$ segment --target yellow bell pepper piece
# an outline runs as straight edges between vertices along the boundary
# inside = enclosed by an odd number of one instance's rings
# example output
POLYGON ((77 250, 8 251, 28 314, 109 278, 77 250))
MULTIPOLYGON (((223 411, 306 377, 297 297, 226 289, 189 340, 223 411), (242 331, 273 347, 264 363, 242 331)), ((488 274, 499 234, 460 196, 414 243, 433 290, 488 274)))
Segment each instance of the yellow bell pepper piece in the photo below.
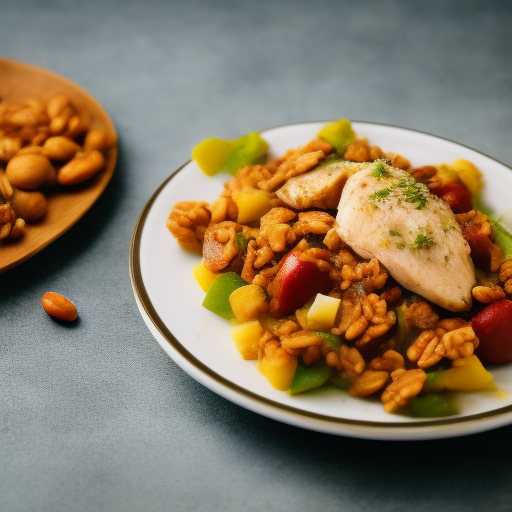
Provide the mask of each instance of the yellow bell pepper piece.
POLYGON ((212 176, 219 172, 224 166, 228 158, 234 147, 233 142, 212 137, 204 140, 195 146, 192 151, 192 158, 206 175, 212 176))
POLYGON ((434 384, 436 389, 440 391, 445 390, 467 392, 483 390, 492 388, 494 383, 492 374, 486 370, 476 355, 473 355, 464 360, 459 360, 460 366, 454 366, 446 371, 442 371, 434 384))

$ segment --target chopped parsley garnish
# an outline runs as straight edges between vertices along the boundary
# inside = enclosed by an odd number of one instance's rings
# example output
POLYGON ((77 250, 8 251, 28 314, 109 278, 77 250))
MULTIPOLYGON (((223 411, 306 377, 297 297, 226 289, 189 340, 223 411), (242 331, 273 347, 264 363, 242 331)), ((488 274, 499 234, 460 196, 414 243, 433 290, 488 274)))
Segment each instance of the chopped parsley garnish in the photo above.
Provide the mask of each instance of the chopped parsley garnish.
POLYGON ((408 248, 412 251, 424 249, 429 249, 436 244, 432 231, 428 228, 419 227, 419 230, 413 243, 409 244, 405 242, 403 236, 399 230, 393 229, 389 229, 389 236, 396 239, 393 242, 398 250, 402 250, 408 248))
POLYGON ((405 201, 410 203, 417 204, 416 209, 420 210, 425 207, 427 203, 427 199, 424 193, 419 189, 414 186, 410 186, 404 190, 404 194, 406 197, 405 201))
MULTIPOLYGON (((425 207, 428 201, 428 190, 421 184, 417 182, 414 178, 410 177, 410 178, 401 179, 390 187, 382 189, 371 194, 369 198, 374 201, 382 201, 389 197, 393 193, 398 190, 407 202, 415 205, 415 209, 421 210, 425 207)), ((371 174, 378 179, 390 176, 389 172, 385 170, 381 163, 371 174), (382 170, 385 174, 382 174, 382 170)))
POLYGON ((429 230, 425 232, 420 232, 418 233, 414 242, 410 248, 418 250, 421 249, 429 249, 437 243, 433 237, 433 233, 429 230))
POLYGON ((375 192, 370 195, 370 199, 379 201, 384 199, 389 196, 392 190, 393 189, 388 188, 385 188, 375 192))
POLYGON ((382 163, 379 163, 376 168, 371 174, 373 176, 377 179, 386 178, 390 176, 389 172, 385 169, 382 163))

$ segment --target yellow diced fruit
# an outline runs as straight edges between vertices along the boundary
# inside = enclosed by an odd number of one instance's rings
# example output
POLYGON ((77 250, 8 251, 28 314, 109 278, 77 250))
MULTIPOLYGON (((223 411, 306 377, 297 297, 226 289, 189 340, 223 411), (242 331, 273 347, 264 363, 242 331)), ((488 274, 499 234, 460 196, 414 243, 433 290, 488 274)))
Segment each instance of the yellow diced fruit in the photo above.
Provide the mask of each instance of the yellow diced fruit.
POLYGON ((333 327, 340 304, 340 299, 320 294, 317 294, 313 303, 307 314, 307 329, 314 331, 328 331, 333 327))
POLYGON ((273 194, 263 190, 255 189, 249 187, 245 187, 241 191, 233 192, 233 199, 238 208, 238 215, 237 222, 240 224, 247 224, 258 220, 272 208, 272 202, 273 194))
POLYGON ((308 327, 307 322, 307 318, 309 310, 314 302, 314 298, 312 298, 303 306, 300 309, 296 310, 295 315, 302 329, 306 330, 308 327))
POLYGON ((289 354, 283 349, 280 347, 275 347, 269 355, 267 349, 265 355, 259 363, 258 366, 259 371, 266 377, 272 387, 281 391, 285 391, 289 389, 297 367, 297 358, 289 354))
POLYGON ((442 185, 446 185, 449 183, 455 182, 458 180, 458 176, 454 169, 450 166, 446 164, 441 164, 436 166, 437 172, 437 177, 440 181, 442 185))
POLYGON ((450 166, 457 174, 462 183, 465 185, 473 196, 478 196, 483 188, 483 176, 479 169, 472 163, 463 159, 457 159, 450 164, 450 166))
POLYGON ((491 373, 486 370, 478 358, 474 354, 465 360, 459 360, 462 365, 453 367, 442 373, 439 384, 445 389, 452 391, 467 391, 465 392, 476 391, 491 388, 493 384, 493 377, 491 373))
POLYGON ((238 323, 244 323, 256 319, 261 313, 265 313, 268 309, 268 305, 265 291, 260 286, 249 284, 250 285, 240 287, 231 293, 229 300, 231 307, 238 323))
POLYGON ((264 332, 263 328, 257 320, 253 320, 233 327, 230 333, 237 349, 244 360, 254 360, 258 359, 258 355, 259 341, 264 332))
POLYGON ((204 265, 202 261, 196 265, 193 270, 193 275, 196 281, 204 292, 207 292, 210 286, 218 274, 213 273, 207 269, 204 265))
POLYGON ((233 142, 212 137, 204 140, 195 146, 192 151, 192 158, 206 175, 211 176, 219 172, 224 166, 234 146, 233 142))

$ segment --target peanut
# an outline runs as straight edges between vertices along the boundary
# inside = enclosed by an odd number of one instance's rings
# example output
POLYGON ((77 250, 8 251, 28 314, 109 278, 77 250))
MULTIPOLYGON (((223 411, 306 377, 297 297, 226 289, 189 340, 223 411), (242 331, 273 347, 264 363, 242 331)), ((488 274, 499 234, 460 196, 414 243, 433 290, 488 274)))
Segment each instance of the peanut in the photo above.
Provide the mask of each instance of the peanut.
POLYGON ((47 108, 47 112, 50 118, 53 119, 61 115, 66 108, 70 106, 69 98, 65 95, 59 95, 52 98, 48 103, 47 108))
POLYGON ((67 321, 74 321, 77 317, 77 310, 74 304, 67 298, 55 292, 46 292, 41 299, 43 308, 50 316, 67 321))
POLYGON ((60 169, 57 178, 59 184, 66 185, 72 185, 80 183, 92 177, 105 166, 105 159, 99 151, 94 150, 90 152, 77 154, 74 158, 60 169))
POLYGON ((48 158, 42 155, 29 154, 17 155, 10 160, 6 168, 6 175, 11 185, 21 188, 28 189, 33 189, 38 187, 48 179, 52 172, 53 167, 48 158))
POLYGON ((21 148, 21 143, 20 139, 9 137, 4 137, 0 139, 0 159, 7 161, 14 157, 21 148))
POLYGON ((24 191, 16 188, 11 200, 11 205, 17 216, 22 218, 28 222, 33 222, 38 220, 45 215, 47 207, 47 202, 44 194, 38 191, 24 191))
POLYGON ((67 136, 74 138, 82 135, 89 129, 90 120, 88 116, 83 114, 79 115, 80 114, 76 114, 69 118, 67 136))
POLYGON ((4 172, 0 170, 0 196, 8 200, 12 197, 13 191, 12 187, 9 182, 4 172))
POLYGON ((84 142, 84 150, 98 150, 100 151, 112 146, 116 143, 116 138, 114 135, 98 129, 90 129, 87 133, 84 142))
POLYGON ((54 136, 47 139, 44 144, 45 155, 50 159, 67 161, 72 159, 77 154, 80 149, 80 146, 72 140, 63 136, 54 136))

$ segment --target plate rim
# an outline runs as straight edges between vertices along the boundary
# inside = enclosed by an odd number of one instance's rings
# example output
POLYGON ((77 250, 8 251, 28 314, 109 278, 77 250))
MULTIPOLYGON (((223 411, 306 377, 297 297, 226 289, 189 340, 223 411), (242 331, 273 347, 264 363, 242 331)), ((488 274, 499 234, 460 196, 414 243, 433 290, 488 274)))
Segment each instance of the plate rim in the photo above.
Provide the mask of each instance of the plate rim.
MULTIPOLYGON (((188 351, 165 324, 154 307, 142 277, 140 254, 142 235, 146 221, 152 206, 169 182, 193 162, 188 160, 165 179, 152 194, 144 206, 136 222, 130 246, 129 265, 132 289, 139 311, 151 333, 170 358, 194 379, 217 394, 251 411, 281 422, 307 429, 325 433, 359 438, 381 440, 421 440, 462 436, 498 428, 512 423, 512 404, 493 410, 467 416, 412 420, 407 422, 385 422, 335 417, 300 409, 278 402, 249 390, 231 381, 214 371, 188 351), (493 419, 495 424, 486 425, 493 419)), ((442 140, 470 150, 503 166, 512 172, 512 168, 482 152, 444 137, 413 129, 382 123, 351 120, 353 124, 373 126, 402 130, 442 140)), ((258 131, 262 135, 272 130, 302 125, 326 123, 330 121, 306 121, 275 126, 258 131)))

